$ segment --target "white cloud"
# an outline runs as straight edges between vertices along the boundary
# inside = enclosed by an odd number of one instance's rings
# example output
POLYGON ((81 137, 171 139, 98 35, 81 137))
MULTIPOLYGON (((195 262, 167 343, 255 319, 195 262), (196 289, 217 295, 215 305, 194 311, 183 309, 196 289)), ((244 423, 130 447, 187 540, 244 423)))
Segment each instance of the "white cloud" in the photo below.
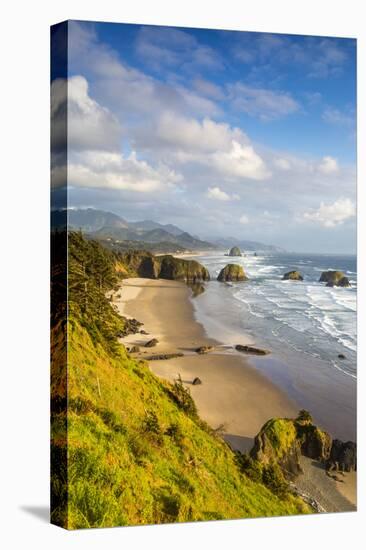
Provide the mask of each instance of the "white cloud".
POLYGON ((181 180, 181 176, 172 170, 163 165, 154 168, 145 161, 138 159, 134 151, 127 157, 117 153, 110 153, 93 151, 79 153, 73 156, 68 167, 68 179, 71 186, 107 189, 113 189, 134 191, 142 193, 147 193, 165 189, 171 187, 181 180))
POLYGON ((240 223, 244 225, 249 223, 249 219, 246 215, 242 215, 239 220, 240 223))
POLYGON ((235 194, 231 194, 231 195, 222 190, 217 186, 215 187, 210 187, 208 188, 206 196, 211 199, 223 201, 239 200, 240 199, 239 195, 235 194))
POLYGON ((289 161, 289 160, 282 158, 278 158, 274 160, 274 162, 275 166, 281 170, 286 171, 290 170, 291 168, 291 164, 289 161))
POLYGON ((324 110, 322 115, 322 119, 329 124, 346 127, 353 127, 355 124, 355 117, 348 113, 342 112, 340 110, 333 108, 329 107, 324 110))
POLYGON ((238 110, 245 112, 249 115, 260 118, 265 121, 272 120, 292 114, 298 111, 300 106, 296 100, 289 93, 280 91, 274 91, 267 89, 252 87, 238 81, 237 83, 228 85, 229 97, 233 107, 238 110))
POLYGON ((222 175, 242 179, 246 178, 256 180, 264 180, 269 178, 271 174, 268 170, 264 161, 256 152, 251 145, 243 144, 240 143, 235 140, 232 140, 231 147, 228 152, 217 152, 213 154, 210 163, 212 160, 213 165, 222 175))
POLYGON ((339 172, 339 167, 337 159, 334 158, 330 156, 324 156, 320 164, 318 166, 318 170, 322 173, 326 175, 334 174, 339 172))
POLYGON ((90 97, 88 91, 88 81, 82 76, 72 76, 67 82, 63 79, 54 80, 51 87, 51 113, 53 128, 53 147, 58 148, 65 138, 65 113, 67 108, 67 143, 69 149, 90 149, 117 150, 119 146, 121 129, 118 120, 109 110, 103 107, 90 97))
POLYGON ((331 204, 321 203, 319 208, 304 213, 303 216, 304 220, 317 223, 327 228, 331 228, 343 223, 347 220, 353 218, 356 214, 356 208, 354 203, 350 199, 344 198, 340 198, 331 204))
POLYGON ((222 68, 223 64, 220 54, 212 48, 199 42, 193 35, 180 29, 165 27, 142 27, 138 34, 136 42, 136 51, 144 63, 148 63, 150 67, 157 69, 163 66, 172 67, 179 66, 180 70, 183 68, 190 70, 201 68, 216 69, 222 68))

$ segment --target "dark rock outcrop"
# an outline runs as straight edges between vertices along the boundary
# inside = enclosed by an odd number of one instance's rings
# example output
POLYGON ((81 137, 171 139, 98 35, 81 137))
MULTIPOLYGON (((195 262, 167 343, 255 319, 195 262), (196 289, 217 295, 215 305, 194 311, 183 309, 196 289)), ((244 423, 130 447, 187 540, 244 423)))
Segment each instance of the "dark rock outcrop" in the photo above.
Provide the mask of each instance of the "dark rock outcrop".
POLYGON ((301 468, 299 458, 303 455, 318 461, 322 463, 327 464, 331 454, 332 440, 329 434, 313 424, 313 420, 310 414, 306 411, 302 410, 296 419, 276 418, 269 420, 262 428, 254 441, 254 445, 250 453, 251 457, 266 465, 271 464, 279 464, 284 476, 288 478, 295 476, 301 472, 301 468))
POLYGON ((139 353, 140 351, 140 347, 136 345, 132 346, 129 350, 130 353, 139 353))
POLYGON ((203 382, 199 379, 201 378, 195 377, 193 381, 192 380, 192 385, 201 385, 202 383, 203 382))
POLYGON ((327 470, 332 471, 332 470, 349 472, 357 470, 357 448, 356 443, 349 441, 345 443, 337 439, 334 439, 332 445, 330 455, 326 464, 327 470))
POLYGON ((208 353, 214 349, 214 347, 212 346, 206 345, 204 346, 200 346, 200 347, 195 349, 195 352, 199 354, 204 354, 208 353))
POLYGON ((293 270, 284 274, 282 280, 290 280, 299 281, 303 281, 303 277, 299 271, 297 271, 293 270))
POLYGON ((293 420, 289 419, 270 419, 262 428, 259 433, 255 438, 253 447, 250 453, 251 457, 266 466, 274 464, 279 465, 285 478, 292 478, 302 472, 300 464, 301 447, 297 438, 297 431, 293 420))
POLYGON ((145 347, 151 348, 149 347, 154 347, 160 342, 155 338, 152 339, 145 343, 145 347))
POLYGON ((221 282, 232 281, 234 282, 245 281, 249 278, 245 275, 244 269, 240 265, 236 264, 229 264, 223 268, 218 275, 217 280, 221 282))
POLYGON ((159 258, 160 266, 159 278, 181 281, 187 283, 191 283, 195 284, 211 280, 210 279, 209 272, 205 267, 195 260, 189 260, 178 258, 168 255, 159 258))
POLYGON ((259 348, 252 346, 239 344, 235 346, 235 350, 245 353, 256 355, 268 355, 270 352, 267 350, 259 348))
POLYGON ((208 270, 198 262, 194 260, 188 260, 180 258, 176 258, 171 255, 159 256, 155 256, 149 252, 145 251, 138 251, 134 250, 123 254, 121 257, 123 264, 126 265, 131 275, 136 274, 140 277, 145 278, 155 279, 159 278, 180 281, 193 284, 205 282, 210 279, 208 270))
POLYGON ((320 277, 319 282, 324 282, 328 284, 326 286, 332 287, 335 286, 346 287, 350 286, 350 284, 349 280, 342 271, 335 271, 330 270, 330 271, 323 271, 320 277))
POLYGON ((231 256, 242 256, 242 254, 240 248, 236 246, 235 246, 231 248, 228 255, 231 256))
POLYGON ((143 358, 149 361, 158 360, 167 360, 175 358, 183 357, 185 355, 182 353, 178 352, 176 353, 160 354, 156 354, 151 356, 145 357, 143 358))

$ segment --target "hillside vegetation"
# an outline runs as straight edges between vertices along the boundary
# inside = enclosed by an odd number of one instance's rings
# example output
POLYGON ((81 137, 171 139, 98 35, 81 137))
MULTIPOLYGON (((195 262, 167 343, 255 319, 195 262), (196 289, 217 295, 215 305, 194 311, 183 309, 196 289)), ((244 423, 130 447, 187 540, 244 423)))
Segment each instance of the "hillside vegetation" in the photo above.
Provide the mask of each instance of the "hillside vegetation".
POLYGON ((107 292, 116 287, 121 278, 136 274, 130 262, 124 263, 123 258, 105 249, 98 243, 86 240, 78 233, 69 233, 69 316, 67 321, 64 312, 54 318, 52 330, 52 457, 54 468, 52 479, 52 522, 69 529, 264 516, 295 514, 308 512, 309 508, 282 486, 279 492, 270 475, 252 476, 243 457, 235 454, 223 440, 199 418, 194 402, 182 383, 178 381, 173 385, 158 378, 150 372, 148 363, 131 358, 118 340, 118 336, 128 329, 126 321, 118 315, 106 297, 107 292), (68 411, 65 407, 66 392, 65 349, 66 335, 68 344, 67 392, 68 411))

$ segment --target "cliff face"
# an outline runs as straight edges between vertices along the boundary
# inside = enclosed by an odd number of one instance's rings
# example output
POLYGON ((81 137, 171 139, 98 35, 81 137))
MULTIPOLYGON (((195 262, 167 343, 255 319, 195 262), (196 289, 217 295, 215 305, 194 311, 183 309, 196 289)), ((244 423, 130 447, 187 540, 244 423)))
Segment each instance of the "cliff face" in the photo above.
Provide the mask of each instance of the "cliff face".
POLYGON ((159 257, 160 267, 159 277, 163 279, 169 279, 186 282, 187 283, 197 283, 211 280, 210 279, 209 272, 205 267, 195 260, 186 260, 179 258, 175 258, 172 256, 165 256, 160 258, 159 257))
POLYGON ((209 281, 210 278, 208 270, 198 262, 194 260, 188 260, 174 257, 170 255, 162 256, 155 256, 148 252, 144 251, 132 251, 123 255, 123 260, 126 264, 128 269, 133 270, 137 276, 154 279, 159 278, 180 281, 193 284, 209 281))
MULTIPOLYGON (((62 324, 67 325, 68 358, 67 389, 65 373, 60 372, 66 359, 61 357, 58 365, 54 363, 52 394, 52 455, 61 468, 52 472, 52 521, 69 529, 241 518, 246 517, 289 515, 310 512, 308 506, 290 492, 279 494, 268 476, 268 484, 261 479, 253 482, 242 470, 233 451, 199 416, 189 390, 179 381, 171 384, 155 376, 146 362, 134 359, 117 340, 127 321, 117 314, 105 295, 119 284, 115 269, 115 256, 98 245, 76 234, 69 242, 69 321, 59 322, 53 327, 53 344, 62 355, 65 348, 62 324), (61 406, 67 398, 68 410, 61 406)), ((154 268, 153 257, 130 254, 129 266, 120 259, 128 272, 154 268)), ((183 263, 183 277, 208 276, 196 265, 183 263)), ((173 271, 169 275, 180 276, 181 271, 173 271)))

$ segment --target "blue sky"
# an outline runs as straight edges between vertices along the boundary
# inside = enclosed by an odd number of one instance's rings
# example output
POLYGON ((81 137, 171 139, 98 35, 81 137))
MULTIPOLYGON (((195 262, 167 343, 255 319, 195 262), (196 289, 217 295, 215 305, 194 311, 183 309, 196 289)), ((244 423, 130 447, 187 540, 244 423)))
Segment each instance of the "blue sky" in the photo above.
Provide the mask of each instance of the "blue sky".
MULTIPOLYGON (((262 240, 300 251, 355 252, 356 144, 355 128, 356 108, 356 40, 335 38, 100 23, 69 22, 68 104, 69 122, 69 170, 70 202, 72 206, 109 209, 129 219, 153 218, 157 221, 174 223, 205 238, 222 235, 262 240)), ((60 88, 60 77, 51 84, 55 98, 60 88)))

